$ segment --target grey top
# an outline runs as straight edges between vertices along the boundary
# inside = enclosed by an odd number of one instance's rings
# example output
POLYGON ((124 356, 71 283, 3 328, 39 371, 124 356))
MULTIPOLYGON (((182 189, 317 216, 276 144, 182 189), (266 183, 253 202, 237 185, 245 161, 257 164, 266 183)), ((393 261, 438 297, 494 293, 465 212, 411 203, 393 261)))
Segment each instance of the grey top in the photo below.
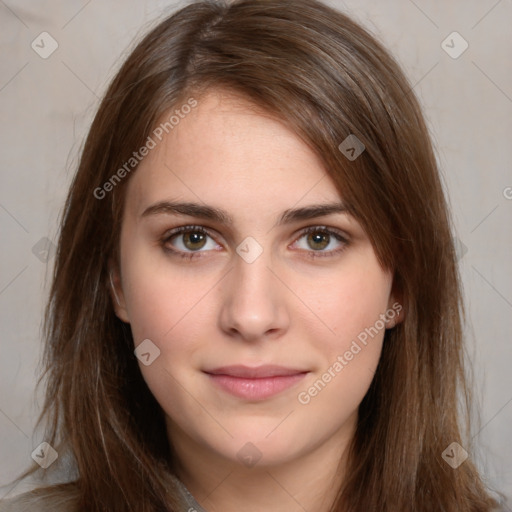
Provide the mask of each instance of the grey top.
MULTIPOLYGON (((72 495, 66 496, 50 496, 43 497, 32 492, 27 492, 12 498, 0 501, 0 512, 67 512, 74 511, 75 507, 74 505, 76 496, 72 495)), ((177 483, 182 503, 182 512, 208 512, 200 506, 182 482, 171 474, 173 480, 177 483)))
MULTIPOLYGON (((74 496, 62 497, 49 497, 43 498, 36 496, 32 493, 28 492, 7 500, 0 501, 0 512, 31 512, 35 511, 40 512, 69 512, 74 510, 74 496)), ((182 482, 172 475, 173 480, 178 484, 178 489, 182 499, 182 512, 208 512, 200 506, 182 482)), ((494 512, 511 512, 505 505, 494 510, 494 512)))
MULTIPOLYGON (((175 477, 176 476, 171 475, 174 481, 176 482, 184 504, 187 508, 183 511, 190 512, 208 512, 200 506, 192 495, 181 481, 175 477)), ((0 508, 0 512, 4 512, 1 510, 0 508)))

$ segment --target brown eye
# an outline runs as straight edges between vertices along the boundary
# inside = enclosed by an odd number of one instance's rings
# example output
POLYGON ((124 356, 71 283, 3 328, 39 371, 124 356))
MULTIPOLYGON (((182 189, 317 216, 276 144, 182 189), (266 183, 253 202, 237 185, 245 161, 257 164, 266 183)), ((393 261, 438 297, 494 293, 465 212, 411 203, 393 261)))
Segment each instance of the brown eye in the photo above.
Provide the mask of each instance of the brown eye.
POLYGON ((183 226, 173 230, 165 235, 161 242, 165 250, 170 252, 190 255, 194 253, 201 253, 213 250, 218 249, 218 245, 208 231, 199 226, 183 226))
POLYGON ((314 250, 322 250, 326 248, 330 242, 330 235, 320 231, 315 232, 307 234, 307 241, 309 246, 314 250))
POLYGON ((197 250, 202 248, 206 245, 207 236, 203 233, 195 231, 190 231, 182 234, 183 238, 183 243, 186 248, 192 250, 197 250))
POLYGON ((337 229, 320 226, 314 226, 303 230, 301 235, 294 243, 294 248, 299 249, 312 257, 321 256, 334 256, 344 250, 349 244, 349 240, 345 234, 337 229))

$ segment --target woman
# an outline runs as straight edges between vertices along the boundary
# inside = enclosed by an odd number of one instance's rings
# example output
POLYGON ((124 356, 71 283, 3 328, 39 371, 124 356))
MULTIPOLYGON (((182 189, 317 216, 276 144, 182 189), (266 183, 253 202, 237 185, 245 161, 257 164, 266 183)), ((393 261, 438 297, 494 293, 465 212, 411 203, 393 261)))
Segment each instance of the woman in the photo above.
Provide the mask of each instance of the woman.
POLYGON ((486 490, 471 459, 463 415, 457 414, 458 392, 471 405, 463 370, 460 290, 447 209, 427 129, 411 87, 390 55, 364 30, 344 15, 314 1, 241 0, 233 2, 197 2, 179 11, 152 30, 127 59, 108 90, 91 127, 64 212, 52 290, 46 318, 46 402, 43 414, 48 420, 48 436, 38 455, 51 472, 68 456, 77 475, 71 482, 40 489, 3 505, 0 510, 81 510, 94 511, 219 510, 410 511, 491 511, 498 505, 486 490))

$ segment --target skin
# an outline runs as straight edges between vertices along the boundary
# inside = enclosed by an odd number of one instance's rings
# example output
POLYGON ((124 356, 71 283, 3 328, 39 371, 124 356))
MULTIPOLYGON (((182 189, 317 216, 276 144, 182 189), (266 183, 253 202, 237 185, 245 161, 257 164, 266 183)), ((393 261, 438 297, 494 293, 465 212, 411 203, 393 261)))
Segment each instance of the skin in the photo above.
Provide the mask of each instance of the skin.
POLYGON ((315 153, 283 124, 235 94, 217 90, 198 97, 198 105, 147 155, 128 183, 121 237, 120 268, 112 267, 113 299, 118 318, 130 323, 136 347, 147 338, 159 348, 161 355, 148 366, 139 363, 144 379, 166 414, 168 434, 179 459, 179 477, 207 511, 328 511, 344 473, 346 448, 354 435, 358 408, 372 380, 380 356, 385 328, 392 327, 397 320, 388 322, 308 404, 299 403, 298 396, 322 376, 365 328, 371 327, 394 302, 392 273, 379 265, 371 243, 357 220, 343 212, 276 225, 283 211, 311 205, 340 202, 340 195, 315 153), (235 397, 216 387, 202 370, 232 364, 252 366, 275 364, 310 371, 298 384, 266 400, 253 401, 235 397), (193 202, 222 209, 233 218, 232 226, 210 219, 173 213, 141 214, 149 207, 161 201, 193 202), (235 250, 247 236, 253 237, 264 251, 249 264, 235 250), (243 463, 237 456, 250 441, 262 456, 252 468, 243 463), (169 230, 188 225, 205 227, 211 235, 179 235, 169 238, 169 230), (165 251, 164 246, 194 256, 191 260, 165 251), (346 238, 344 243, 324 231, 327 226, 346 238), (318 227, 317 236, 300 233, 309 226, 318 227))

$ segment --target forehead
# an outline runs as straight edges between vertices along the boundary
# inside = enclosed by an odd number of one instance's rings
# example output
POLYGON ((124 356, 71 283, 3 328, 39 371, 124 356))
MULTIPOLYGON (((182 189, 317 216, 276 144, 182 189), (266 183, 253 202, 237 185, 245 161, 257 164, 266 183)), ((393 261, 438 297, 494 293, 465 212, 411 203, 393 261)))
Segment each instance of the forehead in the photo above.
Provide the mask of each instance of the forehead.
MULTIPOLYGON (((188 114, 180 116, 179 121, 156 145, 142 161, 128 183, 127 206, 135 215, 139 215, 149 204, 166 199, 194 200, 228 209, 242 210, 249 214, 261 215, 262 211, 281 211, 303 200, 307 202, 332 201, 339 199, 339 194, 316 153, 280 120, 265 112, 243 97, 229 92, 213 91, 196 98, 197 104, 188 114)), ((164 116, 165 121, 172 112, 164 116)))

